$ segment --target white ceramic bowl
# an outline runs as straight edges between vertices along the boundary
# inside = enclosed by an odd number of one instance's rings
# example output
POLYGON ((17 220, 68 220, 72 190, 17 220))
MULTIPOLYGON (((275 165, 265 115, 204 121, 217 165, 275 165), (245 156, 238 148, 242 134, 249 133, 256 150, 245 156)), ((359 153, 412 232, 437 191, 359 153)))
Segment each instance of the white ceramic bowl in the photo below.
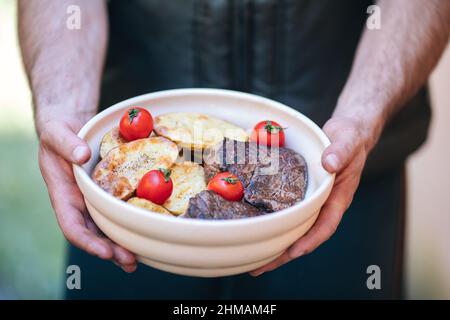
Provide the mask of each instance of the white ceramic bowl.
POLYGON ((305 233, 314 223, 321 207, 327 198, 334 182, 334 176, 326 172, 321 166, 321 154, 330 141, 317 125, 298 112, 280 103, 254 95, 233 91, 214 89, 180 89, 145 94, 119 103, 103 111, 90 120, 79 132, 79 136, 87 141, 92 150, 93 155, 89 162, 82 166, 74 166, 75 178, 84 196, 87 207, 94 221, 103 232, 115 242, 137 254, 139 261, 156 268, 178 274, 206 277, 226 276, 250 271, 263 265, 274 259, 305 233), (277 121, 286 127, 286 146, 295 150, 303 155, 308 165, 308 187, 305 199, 292 207, 270 214, 257 217, 232 220, 204 220, 177 218, 150 212, 130 205, 109 195, 94 183, 90 175, 99 158, 99 147, 102 136, 117 124, 125 109, 133 106, 146 107, 154 116, 173 111, 198 112, 208 114, 223 119, 247 129, 251 128, 259 121, 269 119, 277 121))

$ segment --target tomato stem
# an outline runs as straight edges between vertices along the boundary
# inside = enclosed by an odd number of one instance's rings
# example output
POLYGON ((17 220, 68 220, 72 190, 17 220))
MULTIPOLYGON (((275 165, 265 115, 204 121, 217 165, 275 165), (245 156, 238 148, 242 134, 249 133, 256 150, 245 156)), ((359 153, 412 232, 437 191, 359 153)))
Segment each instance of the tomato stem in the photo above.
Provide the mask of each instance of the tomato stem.
POLYGON ((265 130, 272 134, 275 134, 279 132, 284 130, 286 128, 284 128, 280 126, 273 125, 271 121, 266 121, 266 125, 264 127, 265 130))
POLYGON ((171 172, 171 170, 170 169, 160 168, 159 171, 163 174, 165 182, 168 182, 170 178, 171 172))
POLYGON ((234 178, 231 176, 228 177, 220 179, 226 182, 234 185, 235 184, 239 181, 238 180, 237 178, 234 178))
POLYGON ((137 117, 137 116, 140 112, 140 110, 133 108, 129 110, 128 113, 130 124, 131 124, 134 118, 137 117))

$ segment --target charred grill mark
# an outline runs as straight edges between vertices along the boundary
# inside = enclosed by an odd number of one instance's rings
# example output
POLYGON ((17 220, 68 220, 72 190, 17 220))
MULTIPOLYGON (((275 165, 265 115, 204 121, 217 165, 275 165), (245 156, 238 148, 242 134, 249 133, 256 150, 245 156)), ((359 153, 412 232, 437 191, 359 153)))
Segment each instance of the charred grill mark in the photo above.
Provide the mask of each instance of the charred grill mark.
MULTIPOLYGON (((244 198, 242 202, 264 213, 273 212, 289 207, 304 199, 307 185, 307 169, 305 159, 293 150, 286 148, 269 148, 251 143, 225 139, 221 143, 206 152, 205 165, 205 174, 206 182, 219 172, 228 171, 236 175, 244 185, 244 198), (273 165, 276 160, 278 165, 273 172, 268 170, 273 165)), ((208 216, 207 212, 199 213, 194 210, 208 210, 208 204, 215 210, 212 204, 204 199, 198 203, 193 200, 195 204, 191 211, 190 215, 208 216)), ((231 214, 241 218, 246 215, 242 212, 235 213, 236 207, 231 205, 228 201, 224 200, 222 204, 223 215, 231 214)))

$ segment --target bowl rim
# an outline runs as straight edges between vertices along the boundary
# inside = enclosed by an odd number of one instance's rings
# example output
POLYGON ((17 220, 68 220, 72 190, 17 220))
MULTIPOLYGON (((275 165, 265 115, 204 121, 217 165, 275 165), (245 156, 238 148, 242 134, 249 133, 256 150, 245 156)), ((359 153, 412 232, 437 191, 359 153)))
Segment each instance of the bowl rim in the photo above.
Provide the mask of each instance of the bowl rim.
MULTIPOLYGON (((93 181, 88 173, 79 165, 73 163, 73 171, 79 187, 78 179, 83 180, 85 186, 103 201, 109 201, 115 206, 122 210, 130 212, 136 215, 153 218, 162 222, 172 222, 184 225, 232 226, 254 224, 293 214, 301 211, 319 198, 331 188, 334 182, 335 174, 330 173, 325 170, 326 175, 323 182, 313 192, 309 197, 290 207, 271 213, 254 217, 248 217, 237 219, 219 219, 215 220, 207 219, 196 219, 192 218, 180 219, 176 216, 168 216, 148 211, 148 210, 127 204, 127 202, 116 198, 102 189, 93 181)), ((305 123, 309 129, 313 131, 325 148, 330 144, 330 140, 322 130, 310 119, 298 111, 279 102, 271 99, 249 93, 225 89, 205 88, 183 88, 158 91, 140 95, 121 101, 98 113, 85 124, 79 131, 78 136, 84 140, 85 136, 98 121, 124 107, 152 98, 163 98, 169 96, 204 95, 218 95, 244 99, 263 104, 269 104, 273 107, 287 113, 291 116, 299 119, 305 123)), ((84 198, 91 202, 82 192, 84 198)))

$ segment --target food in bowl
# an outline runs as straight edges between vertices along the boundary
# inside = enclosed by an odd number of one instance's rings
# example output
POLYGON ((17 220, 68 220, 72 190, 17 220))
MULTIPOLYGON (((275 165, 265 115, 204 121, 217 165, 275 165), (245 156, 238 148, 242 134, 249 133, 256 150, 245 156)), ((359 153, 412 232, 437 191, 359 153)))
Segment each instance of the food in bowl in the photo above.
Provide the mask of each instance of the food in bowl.
MULTIPOLYGON (((212 89, 179 89, 150 93, 123 101, 99 113, 82 128, 78 135, 88 143, 92 150, 92 158, 82 166, 73 165, 75 179, 84 197, 86 206, 92 218, 101 231, 114 242, 134 253, 141 263, 165 271, 184 275, 206 277, 228 276, 253 270, 272 261, 309 230, 318 217, 321 207, 328 197, 334 182, 334 175, 328 173, 321 165, 321 157, 324 150, 330 143, 324 132, 308 118, 291 108, 278 102, 255 95, 228 90, 212 89), (192 112, 213 115, 242 128, 252 128, 257 122, 268 119, 276 121, 285 128, 285 146, 301 154, 308 165, 308 178, 305 198, 292 206, 272 214, 264 214, 234 219, 213 219, 191 218, 151 212, 136 205, 129 204, 104 192, 93 180, 91 176, 99 160, 100 141, 106 133, 117 126, 124 112, 134 106, 150 106, 149 110, 154 117, 168 113, 181 112, 192 112)), ((237 205, 243 202, 230 202, 237 205)))
POLYGON ((202 113, 186 112, 176 112, 163 114, 155 117, 154 126, 154 130, 157 135, 165 137, 176 143, 183 148, 202 149, 213 146, 225 138, 227 138, 244 141, 248 139, 247 133, 241 128, 228 122, 202 113))
POLYGON ((114 127, 113 129, 109 131, 104 135, 100 144, 100 148, 99 153, 101 159, 105 158, 108 153, 113 149, 127 142, 120 134, 119 129, 119 127, 114 127))
POLYGON ((230 172, 224 171, 226 172, 221 172, 216 174, 213 178, 209 180, 208 185, 208 190, 214 191, 216 193, 226 200, 233 201, 239 201, 243 198, 244 192, 244 188, 242 183, 239 178, 230 172))
POLYGON ((279 147, 283 147, 285 142, 285 138, 284 129, 280 124, 274 121, 268 120, 257 123, 251 133, 250 140, 259 144, 270 146, 273 144, 279 147))
POLYGON ((307 185, 307 167, 306 162, 300 154, 288 148, 282 147, 268 147, 251 142, 244 142, 226 139, 214 147, 207 150, 205 158, 205 167, 206 175, 209 179, 219 172, 228 171, 236 175, 243 184, 245 190, 244 195, 245 201, 265 212, 271 212, 278 211, 291 206, 305 197, 307 185))
POLYGON ((144 209, 150 211, 166 215, 172 216, 171 212, 166 209, 163 207, 143 198, 133 197, 128 200, 127 203, 144 209))
POLYGON ((208 115, 199 113, 182 112, 162 114, 153 118, 148 110, 138 107, 132 107, 125 112, 121 119, 119 127, 114 128, 105 134, 100 145, 100 161, 96 166, 92 175, 93 179, 103 190, 128 203, 153 212, 185 218, 210 219, 234 219, 257 216, 278 211, 289 207, 304 199, 308 182, 306 161, 298 152, 277 144, 284 143, 284 128, 277 122, 268 120, 258 123, 253 130, 250 142, 244 129, 230 123, 208 115), (185 161, 186 155, 179 151, 184 148, 190 150, 200 148, 203 156, 200 163, 185 161))
POLYGON ((130 141, 145 138, 149 136, 153 130, 153 119, 150 113, 145 109, 138 107, 134 107, 129 109, 122 117, 119 126, 119 130, 121 135, 125 140, 130 141))
POLYGON ((215 192, 210 190, 205 190, 200 193, 191 199, 188 209, 185 215, 186 218, 211 219, 234 219, 259 216, 264 213, 260 210, 244 201, 228 201, 224 198, 215 192))
POLYGON ((150 137, 129 142, 112 149, 97 165, 94 170, 92 176, 93 180, 104 190, 116 197, 123 200, 129 199, 134 193, 142 177, 150 170, 163 168, 168 169, 174 164, 178 156, 178 149, 175 143, 163 137, 150 137))
POLYGON ((195 162, 185 161, 184 162, 178 163, 173 166, 171 170, 171 176, 174 186, 172 195, 165 201, 164 206, 165 208, 175 215, 179 215, 185 213, 189 205, 190 199, 202 191, 206 189, 206 184, 203 167, 195 162))
POLYGON ((146 199, 156 204, 161 205, 170 197, 173 191, 173 184, 172 180, 170 176, 171 173, 170 169, 161 168, 157 169, 154 169, 146 173, 141 179, 136 190, 137 197, 146 199))

